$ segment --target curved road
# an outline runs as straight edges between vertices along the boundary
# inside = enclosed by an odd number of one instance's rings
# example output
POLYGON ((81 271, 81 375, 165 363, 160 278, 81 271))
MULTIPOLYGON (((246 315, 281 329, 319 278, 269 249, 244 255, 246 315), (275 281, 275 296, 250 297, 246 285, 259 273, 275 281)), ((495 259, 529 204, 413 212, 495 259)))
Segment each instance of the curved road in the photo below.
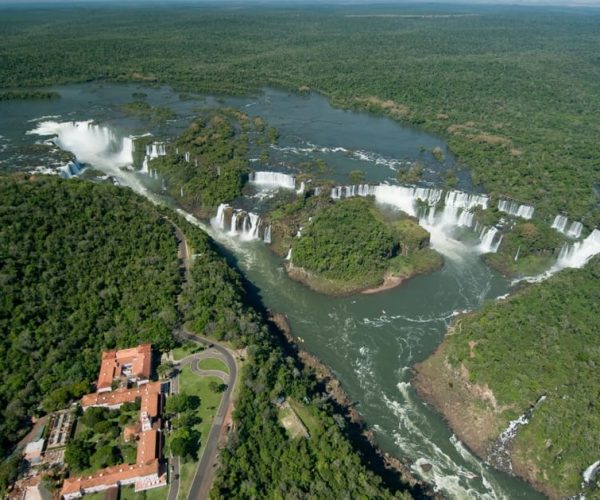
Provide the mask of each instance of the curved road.
MULTIPOLYGON (((188 500, 202 500, 207 499, 213 481, 217 463, 217 448, 218 440, 225 422, 225 417, 231 409, 232 403, 231 397, 237 380, 237 366, 234 357, 228 348, 209 339, 183 331, 177 331, 174 335, 178 338, 209 346, 220 354, 220 358, 227 364, 229 371, 228 381, 230 382, 224 392, 210 431, 188 495, 188 500)), ((198 361, 203 358, 197 355, 191 364, 192 370, 199 374, 214 375, 225 381, 223 372, 210 370, 202 370, 198 368, 198 361)))
MULTIPOLYGON (((188 500, 207 500, 213 481, 218 459, 217 448, 219 437, 222 433, 226 415, 230 414, 233 405, 232 396, 237 380, 237 365, 232 351, 226 347, 208 338, 193 334, 184 328, 175 330, 173 334, 177 339, 189 341, 209 347, 219 353, 216 357, 227 363, 229 374, 214 370, 203 370, 198 367, 198 360, 208 357, 206 351, 186 357, 177 364, 190 364, 192 370, 199 375, 217 376, 227 384, 212 425, 189 492, 188 500)), ((184 282, 191 280, 191 274, 190 270, 192 258, 187 240, 183 232, 171 219, 166 219, 174 226, 179 245, 178 251, 182 269, 184 282)), ((179 479, 173 479, 179 476, 179 459, 173 459, 172 481, 167 500, 176 500, 179 490, 179 479)), ((175 392, 178 392, 178 377, 174 380, 175 392)))

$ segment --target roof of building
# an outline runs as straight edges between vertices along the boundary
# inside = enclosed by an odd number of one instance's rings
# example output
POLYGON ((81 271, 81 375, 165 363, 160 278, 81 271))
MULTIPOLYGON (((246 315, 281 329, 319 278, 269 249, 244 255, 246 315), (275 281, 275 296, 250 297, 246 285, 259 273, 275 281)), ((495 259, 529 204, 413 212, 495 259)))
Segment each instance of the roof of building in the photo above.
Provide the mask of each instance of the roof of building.
POLYGON ((157 430, 148 430, 141 433, 137 448, 137 455, 136 462, 138 465, 147 463, 157 458, 158 458, 159 444, 159 435, 157 430))
POLYGON ((43 450, 44 445, 45 441, 44 439, 38 439, 40 440, 30 442, 25 446, 24 450, 24 454, 25 456, 40 455, 43 450))
POLYGON ((69 494, 99 486, 108 485, 115 485, 119 482, 137 477, 142 477, 159 473, 159 462, 157 458, 144 464, 128 465, 118 465, 99 470, 92 475, 82 476, 65 479, 61 493, 63 495, 69 494))
POLYGON ((151 344, 142 344, 136 347, 114 351, 107 351, 102 354, 102 359, 99 377, 97 383, 97 389, 110 388, 114 379, 122 375, 123 370, 127 367, 130 371, 130 376, 143 379, 149 379, 151 372, 151 365, 152 353, 151 344))
POLYGON ((157 381, 133 388, 122 388, 114 391, 88 394, 83 396, 81 400, 81 404, 83 408, 106 405, 111 406, 116 405, 120 405, 127 402, 134 402, 137 398, 141 398, 143 408, 145 404, 149 417, 156 417, 159 411, 158 396, 161 391, 162 383, 157 381), (156 404, 151 402, 157 400, 156 404), (144 401, 149 397, 149 401, 144 401))

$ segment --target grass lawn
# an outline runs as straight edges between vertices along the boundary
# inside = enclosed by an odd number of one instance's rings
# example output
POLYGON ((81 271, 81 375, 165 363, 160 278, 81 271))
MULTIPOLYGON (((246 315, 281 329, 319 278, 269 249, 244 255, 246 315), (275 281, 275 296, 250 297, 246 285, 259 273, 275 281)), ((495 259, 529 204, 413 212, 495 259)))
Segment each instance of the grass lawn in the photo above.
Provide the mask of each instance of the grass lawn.
MULTIPOLYGON (((210 381, 215 381, 220 384, 222 382, 219 378, 199 376, 192 372, 190 367, 183 366, 179 376, 179 387, 180 393, 184 393, 196 395, 200 398, 201 402, 198 411, 202 421, 193 427, 201 433, 201 445, 199 450, 198 457, 200 458, 204 450, 204 446, 213 420, 222 396, 222 394, 213 392, 209 387, 210 381)), ((188 463, 182 463, 180 469, 180 485, 178 498, 182 499, 186 499, 197 467, 198 462, 190 462, 188 463)))
POLYGON ((175 360, 178 361, 192 354, 200 351, 204 349, 204 347, 194 343, 190 342, 186 342, 179 346, 174 348, 171 352, 175 360))
MULTIPOLYGON (((164 500, 168 495, 169 487, 168 485, 138 493, 134 492, 134 486, 121 487, 120 495, 120 500, 164 500)), ((85 499, 89 498, 86 494, 85 499)))
POLYGON ((224 362, 219 359, 215 358, 206 358, 208 359, 203 359, 198 362, 199 368, 205 370, 215 370, 224 372, 229 373, 228 366, 224 362))
POLYGON ((319 419, 313 415, 309 409, 303 404, 298 401, 294 400, 290 398, 289 403, 308 430, 309 434, 314 434, 320 427, 319 423, 319 419))

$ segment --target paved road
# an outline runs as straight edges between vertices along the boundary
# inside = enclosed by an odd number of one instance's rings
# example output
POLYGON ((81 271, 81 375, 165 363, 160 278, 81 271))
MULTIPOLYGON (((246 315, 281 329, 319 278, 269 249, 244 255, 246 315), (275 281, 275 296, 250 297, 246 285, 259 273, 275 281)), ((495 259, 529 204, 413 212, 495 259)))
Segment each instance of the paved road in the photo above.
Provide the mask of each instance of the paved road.
MULTIPOLYGON (((180 471, 180 460, 178 456, 170 456, 170 465, 172 468, 170 472, 170 483, 169 487, 168 500, 176 500, 179 492, 179 487, 180 483, 179 479, 180 471)), ((178 375, 171 379, 171 394, 179 394, 179 377, 178 375)))
MULTIPOLYGON (((206 500, 213 481, 217 463, 217 449, 218 439, 223 427, 226 416, 232 405, 231 399, 237 379, 237 367, 234 357, 228 348, 209 339, 181 330, 175 333, 176 337, 208 346, 212 345, 211 349, 217 351, 228 367, 229 373, 227 380, 231 381, 224 392, 205 445, 204 451, 201 458, 189 492, 188 500, 206 500)), ((194 357, 191 361, 192 370, 198 373, 208 372, 217 374, 224 381, 224 373, 211 370, 200 370, 197 365, 202 353, 183 359, 182 362, 194 357)))
MULTIPOLYGON (((217 464, 217 449, 218 439, 221 434, 226 415, 232 410, 232 396, 237 379, 237 366, 232 352, 226 347, 210 339, 193 334, 183 329, 174 330, 173 335, 180 340, 186 340, 207 346, 211 346, 212 353, 203 352, 192 355, 180 360, 180 364, 190 364, 192 371, 200 375, 209 375, 219 377, 227 384, 211 428, 190 489, 188 500, 204 500, 208 498, 208 494, 211 488, 217 464), (203 370, 198 367, 198 361, 206 357, 218 357, 228 365, 229 374, 213 370, 203 370)), ((183 279, 186 283, 191 280, 191 272, 192 258, 187 240, 182 230, 172 221, 167 219, 175 228, 176 236, 179 241, 179 255, 183 272, 183 279)), ((178 481, 170 487, 168 500, 176 500, 180 482, 178 481)), ((179 459, 174 464, 174 476, 179 473, 179 459)))

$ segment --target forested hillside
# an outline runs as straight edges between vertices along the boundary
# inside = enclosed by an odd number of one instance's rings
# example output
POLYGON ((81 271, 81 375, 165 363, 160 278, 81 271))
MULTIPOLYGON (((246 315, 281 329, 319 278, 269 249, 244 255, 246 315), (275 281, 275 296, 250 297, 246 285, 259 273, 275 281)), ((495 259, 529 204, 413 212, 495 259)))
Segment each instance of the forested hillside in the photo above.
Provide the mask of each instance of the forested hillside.
POLYGON ((248 362, 241 374, 240 391, 234 412, 235 426, 221 455, 221 464, 212 493, 215 498, 389 498, 393 497, 410 498, 407 486, 402 486, 399 480, 392 485, 384 485, 379 477, 364 466, 360 454, 354 450, 349 440, 347 424, 340 415, 335 415, 328 397, 323 394, 312 370, 303 366, 295 356, 285 350, 280 334, 265 325, 265 321, 248 303, 245 288, 239 275, 217 254, 209 237, 197 228, 185 227, 194 254, 202 256, 195 259, 191 271, 191 279, 184 289, 182 308, 185 320, 192 331, 230 342, 237 347, 246 347, 248 362), (311 432, 308 437, 291 437, 282 426, 276 401, 280 398, 293 402, 311 432))
MULTIPOLYGON (((61 407, 88 391, 96 376, 102 349, 129 346, 146 340, 162 350, 174 345, 171 330, 179 321, 176 305, 181 282, 174 229, 166 217, 177 220, 173 213, 166 214, 125 188, 48 177, 0 177, 0 281, 3 285, 0 312, 0 400, 2 416, 0 431, 3 458, 27 428, 31 415, 61 407)), ((241 376, 239 397, 235 413, 236 427, 222 456, 222 464, 214 491, 217 498, 246 497, 272 498, 297 496, 386 498, 393 496, 378 476, 365 467, 363 460, 350 443, 343 418, 333 416, 332 408, 319 390, 313 373, 284 351, 279 335, 266 327, 262 317, 248 303, 241 277, 216 251, 210 238, 202 231, 178 219, 190 242, 195 260, 180 301, 182 317, 194 331, 247 348, 248 363, 241 376), (310 438, 291 438, 280 424, 278 409, 273 401, 282 396, 294 400, 310 424, 310 438)), ((0 491, 5 487, 7 466, 0 471, 0 491)))
POLYGON ((177 258, 177 244, 172 228, 150 204, 130 191, 110 186, 45 177, 4 177, 0 178, 0 281, 2 290, 0 304, 0 455, 4 455, 27 428, 30 417, 34 414, 59 408, 87 391, 96 377, 101 351, 106 348, 125 347, 144 341, 163 349, 172 345, 171 330, 177 320, 175 300, 180 281, 177 258))
MULTIPOLYGON (((433 400, 443 413, 460 415, 455 424, 471 446, 485 452, 509 422, 525 412, 545 396, 536 407, 529 423, 518 430, 511 452, 515 471, 555 497, 574 496, 579 490, 583 471, 597 460, 600 447, 600 350, 598 323, 600 312, 600 258, 596 257, 582 270, 563 270, 545 283, 534 285, 504 301, 489 302, 483 311, 461 318, 453 328, 439 351, 419 368, 418 383, 429 392, 428 385, 433 384, 433 400)), ((593 487, 596 496, 600 494, 600 485, 597 481, 593 487)))
POLYGON ((600 222, 594 183, 599 183, 597 137, 600 131, 600 66, 598 56, 600 14, 596 10, 547 8, 454 6, 339 6, 297 10, 266 8, 226 10, 208 6, 170 6, 116 7, 39 10, 5 10, 0 17, 0 88, 8 89, 96 79, 170 84, 184 90, 219 93, 247 93, 266 85, 322 92, 340 106, 368 109, 444 134, 457 154, 489 192, 536 204, 538 216, 552 217, 561 211, 591 227, 600 222))

